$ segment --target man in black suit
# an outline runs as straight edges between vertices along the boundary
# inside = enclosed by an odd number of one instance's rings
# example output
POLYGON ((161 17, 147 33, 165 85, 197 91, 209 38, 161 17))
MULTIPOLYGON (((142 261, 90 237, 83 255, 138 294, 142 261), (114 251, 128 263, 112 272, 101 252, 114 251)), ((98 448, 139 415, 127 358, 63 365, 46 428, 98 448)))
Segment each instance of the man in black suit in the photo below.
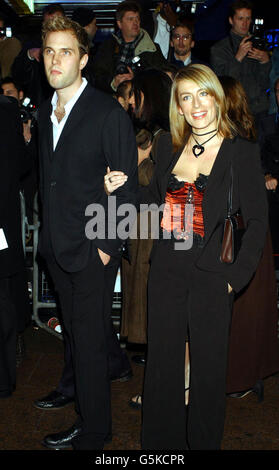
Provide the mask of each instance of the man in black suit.
POLYGON ((129 177, 126 185, 116 195, 116 214, 120 205, 133 201, 137 185, 137 151, 133 128, 130 119, 120 105, 111 97, 91 87, 81 75, 82 69, 86 66, 89 51, 88 36, 80 25, 64 17, 56 17, 43 24, 43 53, 46 76, 51 86, 56 90, 52 98, 40 107, 38 118, 42 214, 42 226, 38 249, 46 261, 60 301, 65 332, 69 339, 73 361, 75 378, 77 421, 71 429, 64 432, 46 436, 42 444, 54 448, 61 448, 70 444, 76 449, 103 449, 105 441, 111 436, 110 384, 108 367, 107 320, 104 316, 113 267, 118 265, 124 243, 118 236, 117 224, 120 220, 116 216, 116 222, 109 217, 110 201, 104 190, 103 178, 107 168, 121 168, 129 177), (103 223, 106 229, 105 236, 99 233, 88 235, 87 206, 103 209, 103 223), (107 236, 114 228, 117 235, 113 238, 107 236))
POLYGON ((24 257, 22 239, 20 201, 20 179, 26 166, 25 155, 25 146, 23 137, 18 105, 15 99, 4 96, 0 96, 0 181, 0 398, 11 395, 15 387, 16 381, 16 337, 18 322, 13 292, 14 281, 24 269, 24 257))

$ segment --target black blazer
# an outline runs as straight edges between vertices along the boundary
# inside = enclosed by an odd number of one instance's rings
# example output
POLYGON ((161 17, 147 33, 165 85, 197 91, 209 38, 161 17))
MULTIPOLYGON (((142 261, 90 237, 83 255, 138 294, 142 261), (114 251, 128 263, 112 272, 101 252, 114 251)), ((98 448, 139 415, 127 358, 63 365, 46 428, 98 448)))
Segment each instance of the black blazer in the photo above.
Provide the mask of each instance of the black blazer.
POLYGON ((115 99, 87 85, 72 109, 61 134, 54 153, 53 144, 52 124, 50 118, 52 110, 50 99, 40 107, 38 119, 39 131, 40 189, 42 208, 42 226, 38 250, 47 259, 54 256, 59 265, 68 272, 75 272, 83 269, 96 254, 98 248, 111 255, 117 257, 122 249, 123 241, 118 238, 114 239, 101 238, 89 239, 85 233, 85 228, 90 219, 85 214, 87 206, 98 203, 105 212, 104 221, 107 220, 107 210, 108 198, 104 190, 104 176, 106 172, 106 167, 123 170, 129 177, 127 183, 115 192, 117 209, 121 203, 131 203, 133 193, 137 188, 137 151, 134 133, 131 121, 127 114, 115 99))
MULTIPOLYGON (((239 292, 248 283, 256 269, 264 245, 267 228, 268 212, 265 185, 260 163, 260 153, 258 144, 252 143, 239 137, 232 139, 224 139, 215 161, 208 180, 203 199, 203 209, 205 236, 205 244, 196 263, 197 267, 203 270, 220 273, 233 288, 235 292, 239 292), (241 248, 236 261, 231 265, 221 263, 220 257, 223 223, 227 213, 227 202, 230 183, 230 169, 232 161, 234 174, 233 213, 240 209, 246 225, 246 229, 241 248)), ((165 202, 165 197, 169 176, 180 156, 183 149, 175 153, 172 152, 172 144, 170 134, 166 134, 161 137, 158 144, 158 159, 150 185, 140 190, 140 203, 145 204, 155 203, 159 206, 165 202)))
POLYGON ((27 165, 27 158, 20 117, 18 103, 14 98, 8 98, 5 96, 0 96, 0 199, 0 226, 4 231, 5 236, 7 240, 8 248, 0 251, 0 278, 7 277, 20 271, 24 266, 20 202, 20 178, 22 177, 27 165))

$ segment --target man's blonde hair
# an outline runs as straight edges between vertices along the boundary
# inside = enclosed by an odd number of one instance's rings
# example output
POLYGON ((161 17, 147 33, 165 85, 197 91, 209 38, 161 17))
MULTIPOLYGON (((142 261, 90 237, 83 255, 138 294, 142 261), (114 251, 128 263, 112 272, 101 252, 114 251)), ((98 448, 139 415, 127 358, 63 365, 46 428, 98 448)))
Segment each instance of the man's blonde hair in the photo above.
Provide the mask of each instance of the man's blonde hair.
POLYGON ((43 47, 45 47, 46 38, 48 33, 55 32, 65 31, 69 31, 77 40, 81 58, 85 54, 89 54, 89 47, 90 47, 88 35, 84 28, 78 23, 66 17, 60 16, 55 16, 43 22, 42 31, 42 35, 43 47))
POLYGON ((216 75, 208 66, 201 64, 191 64, 179 70, 173 81, 171 93, 169 114, 170 118, 170 127, 174 150, 175 151, 182 147, 186 142, 191 132, 191 127, 185 119, 184 115, 179 114, 178 110, 179 106, 178 85, 184 81, 192 81, 197 84, 200 88, 206 91, 215 98, 217 117, 217 123, 218 133, 225 138, 232 138, 234 126, 228 116, 225 101, 225 96, 222 85, 216 75))

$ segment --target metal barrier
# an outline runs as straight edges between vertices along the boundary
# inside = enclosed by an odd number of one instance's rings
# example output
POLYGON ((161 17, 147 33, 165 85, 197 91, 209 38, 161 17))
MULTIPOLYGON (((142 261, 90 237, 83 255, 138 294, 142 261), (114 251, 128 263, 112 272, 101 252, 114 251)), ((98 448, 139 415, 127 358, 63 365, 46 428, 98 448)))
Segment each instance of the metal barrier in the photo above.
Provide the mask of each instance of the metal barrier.
MULTIPOLYGON (((40 319, 39 312, 40 309, 56 309, 57 307, 54 295, 49 284, 46 274, 42 268, 38 263, 37 258, 37 251, 40 225, 38 203, 38 195, 37 193, 34 199, 33 212, 33 224, 29 224, 26 216, 24 196, 21 192, 20 196, 21 200, 22 230, 22 236, 25 256, 28 252, 32 252, 32 320, 39 326, 60 339, 63 339, 63 335, 51 328, 44 322, 40 319), (33 246, 26 246, 26 235, 30 233, 30 231, 33 232, 33 246)), ((116 312, 121 308, 121 301, 122 297, 121 288, 121 282, 120 269, 116 278, 112 309, 114 312, 112 312, 112 321, 115 326, 119 326, 120 322, 120 319, 116 312)))
POLYGON ((33 313, 32 318, 39 327, 47 331, 62 340, 63 340, 63 335, 57 332, 40 319, 39 313, 39 309, 46 309, 57 308, 57 306, 53 296, 49 295, 50 292, 45 273, 39 266, 37 260, 37 256, 38 240, 40 223, 39 218, 38 201, 38 197, 37 193, 34 199, 33 216, 33 224, 28 226, 33 232, 33 245, 32 249, 33 255, 33 273, 32 278, 33 282, 32 291, 32 307, 33 313))

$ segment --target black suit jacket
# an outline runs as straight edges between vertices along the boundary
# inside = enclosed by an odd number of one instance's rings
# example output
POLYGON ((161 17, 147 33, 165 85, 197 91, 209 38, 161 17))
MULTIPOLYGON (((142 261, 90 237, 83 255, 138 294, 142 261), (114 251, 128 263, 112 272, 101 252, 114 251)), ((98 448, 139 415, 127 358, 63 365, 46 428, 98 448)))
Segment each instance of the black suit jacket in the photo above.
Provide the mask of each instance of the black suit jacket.
POLYGON ((42 208, 42 226, 39 244, 39 251, 46 258, 54 257, 60 266, 68 272, 75 272, 84 268, 96 255, 98 248, 112 256, 119 256, 124 243, 118 236, 114 239, 102 238, 89 239, 86 235, 85 228, 90 219, 85 214, 86 208, 92 204, 99 204, 100 209, 104 208, 103 223, 107 218, 108 198, 104 190, 104 177, 107 165, 112 169, 122 169, 128 176, 128 182, 114 193, 116 200, 116 210, 120 204, 130 203, 137 188, 137 150, 133 128, 129 117, 115 99, 87 85, 72 109, 61 134, 54 153, 52 127, 50 117, 52 110, 50 99, 41 106, 38 119, 39 129, 40 189, 42 208))
MULTIPOLYGON (((256 269, 264 245, 267 228, 268 211, 263 174, 261 170, 259 145, 237 137, 231 140, 224 139, 215 161, 208 180, 203 199, 203 211, 205 235, 205 244, 196 263, 197 267, 203 270, 217 272, 238 292, 248 283, 256 269), (224 220, 227 214, 227 204, 230 181, 230 175, 231 161, 233 165, 234 179, 233 204, 233 213, 240 209, 246 225, 246 231, 242 241, 242 245, 236 261, 230 265, 221 263, 220 258, 221 244, 224 220)), ((158 146, 158 155, 161 155, 156 164, 152 180, 149 186, 140 190, 140 203, 145 204, 155 203, 159 206, 164 203, 170 174, 178 160, 183 149, 173 154, 170 134, 161 136, 158 146)))
POLYGON ((17 101, 13 98, 8 98, 2 95, 0 98, 0 194, 0 226, 4 231, 5 236, 7 240, 8 248, 0 251, 0 278, 7 277, 20 271, 24 266, 24 259, 22 237, 21 215, 20 204, 20 180, 26 168, 26 161, 25 146, 17 101))

